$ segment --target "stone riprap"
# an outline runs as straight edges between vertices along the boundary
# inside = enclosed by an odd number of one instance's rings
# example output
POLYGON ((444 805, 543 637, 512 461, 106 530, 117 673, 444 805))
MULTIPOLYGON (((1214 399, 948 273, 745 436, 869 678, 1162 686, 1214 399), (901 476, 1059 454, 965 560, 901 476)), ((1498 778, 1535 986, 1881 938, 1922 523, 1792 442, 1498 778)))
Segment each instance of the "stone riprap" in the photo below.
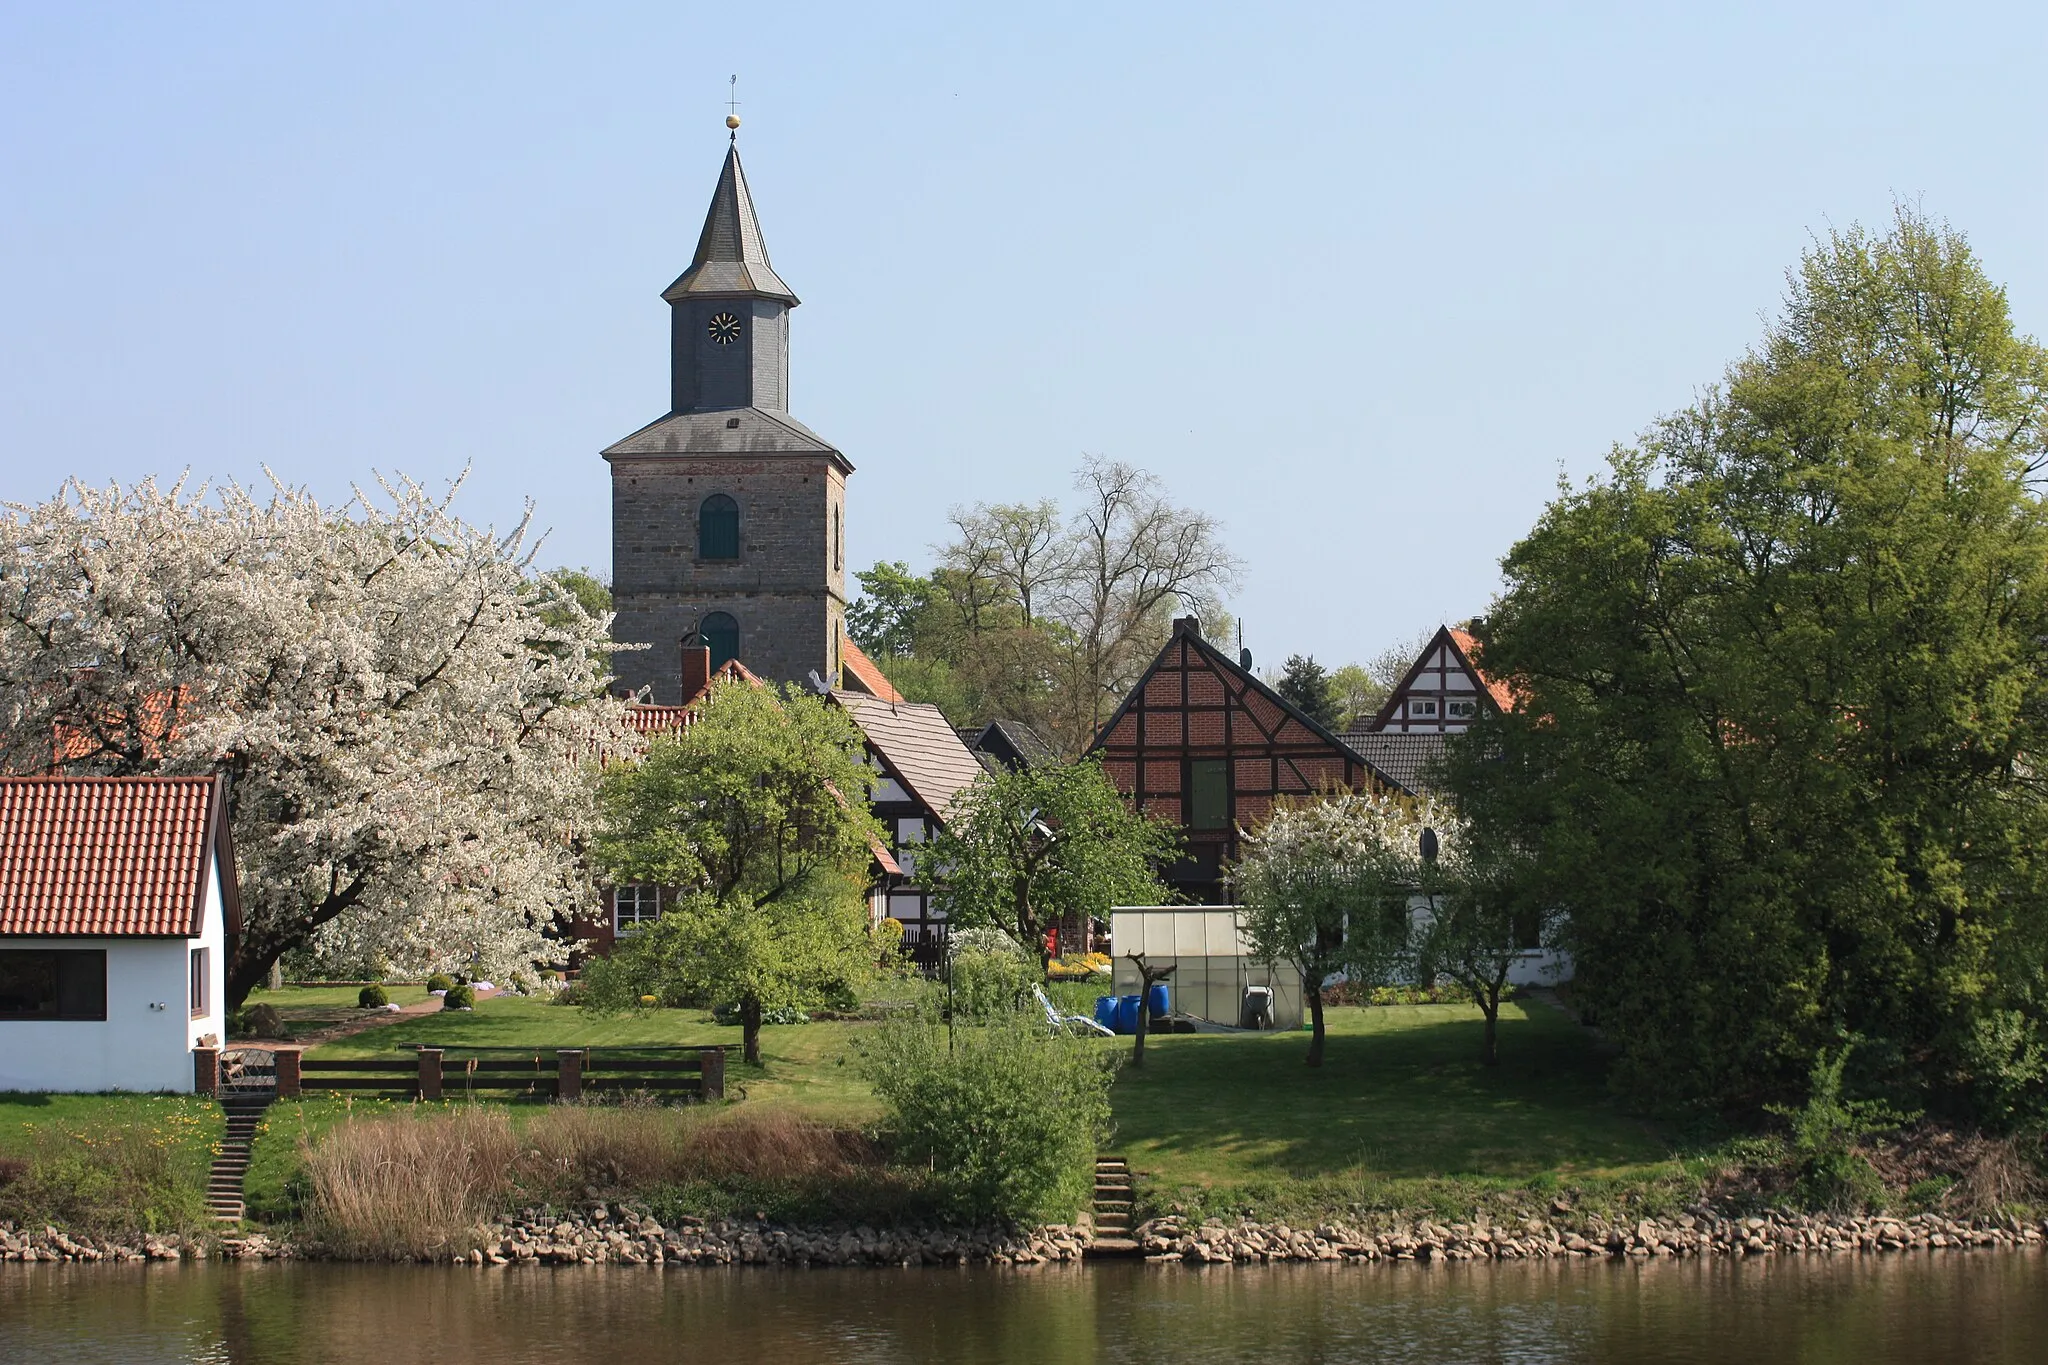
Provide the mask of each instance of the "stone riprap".
MULTIPOLYGON (((1407 1221, 1377 1231, 1331 1223, 1297 1229, 1282 1223, 1158 1218, 1141 1224, 1133 1234, 1147 1260, 1193 1264, 1443 1261, 1856 1254, 2031 1247, 2048 1245, 2048 1220, 1784 1214, 1735 1217, 1699 1211, 1661 1222, 1523 1218, 1512 1223, 1407 1221)), ((827 1229, 784 1226, 760 1220, 681 1219, 667 1226, 625 1205, 595 1204, 570 1213, 531 1209, 486 1230, 475 1250, 447 1255, 448 1262, 481 1265, 773 1265, 803 1267, 987 1264, 1030 1265, 1081 1261, 1091 1240, 1086 1228, 1055 1224, 1019 1233, 993 1228, 827 1229)), ((333 1258, 330 1250, 255 1234, 207 1240, 169 1234, 112 1241, 71 1237, 53 1227, 21 1229, 0 1221, 0 1260, 16 1262, 134 1262, 221 1259, 333 1258)))
POLYGON ((2048 1220, 1994 1219, 1951 1220, 1927 1213, 1907 1217, 1787 1214, 1732 1217, 1700 1209, 1663 1222, 1644 1219, 1625 1224, 1596 1219, 1553 1221, 1529 1216, 1511 1223, 1408 1221, 1379 1232, 1327 1222, 1307 1230, 1276 1223, 1206 1221, 1197 1225, 1177 1216, 1141 1224, 1135 1236, 1148 1259, 1210 1264, 1292 1261, 1455 1261, 1566 1258, 1630 1258, 1874 1253, 2041 1245, 2048 1236, 2048 1220))

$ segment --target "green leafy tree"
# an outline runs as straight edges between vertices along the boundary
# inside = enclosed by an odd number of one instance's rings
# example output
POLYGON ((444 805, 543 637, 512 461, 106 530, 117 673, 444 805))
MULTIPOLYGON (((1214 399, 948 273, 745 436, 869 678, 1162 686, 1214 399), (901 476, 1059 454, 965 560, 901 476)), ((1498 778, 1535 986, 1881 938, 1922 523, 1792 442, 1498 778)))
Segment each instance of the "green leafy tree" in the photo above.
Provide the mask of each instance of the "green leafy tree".
POLYGON ((1364 666, 1355 663, 1341 666, 1330 673, 1329 683, 1336 700, 1340 730, 1350 730, 1363 726, 1375 716, 1392 688, 1382 683, 1364 666))
POLYGON ((846 628, 860 649, 886 668, 888 661, 909 657, 917 651, 922 635, 930 629, 935 590, 931 579, 913 574, 906 563, 879 561, 868 570, 855 572, 861 593, 847 609, 846 628))
POLYGON ((2005 302, 1960 235, 1903 208, 1882 236, 1851 228, 1816 243, 1792 275, 1783 313, 1717 388, 1612 456, 1605 477, 1563 492, 1505 561, 1506 591, 1477 630, 1488 672, 1513 678, 1528 702, 1451 744, 1450 778, 1466 815, 1529 848, 1555 902, 1566 909, 1580 992, 1621 1047, 1617 1083, 1640 1098, 1673 1104, 1740 1105, 1796 1096, 1834 1038, 1858 1036, 1859 1085, 1912 1102, 1941 1099, 2020 1120, 2044 1110, 2040 1055, 2048 933, 2048 817, 2038 773, 2048 737, 2048 520, 2033 482, 2048 455, 2048 352, 2014 332, 2005 302))
POLYGON ((605 775, 600 794, 605 823, 594 848, 596 861, 617 882, 652 883, 675 889, 676 903, 652 926, 623 943, 609 964, 593 964, 589 995, 598 1008, 624 1006, 640 996, 704 997, 739 1008, 746 1061, 759 1063, 759 1025, 764 1008, 802 1005, 828 996, 864 972, 870 958, 858 882, 881 831, 865 805, 873 782, 859 733, 842 711, 797 688, 782 691, 721 681, 679 734, 657 739, 638 763, 618 765, 605 775))
POLYGON ((925 861, 940 872, 939 897, 954 925, 990 925, 1002 929, 1044 958, 1046 933, 1055 919, 1075 915, 1104 919, 1112 905, 1155 902, 1167 893, 1155 869, 1179 854, 1178 835, 1171 827, 1134 811, 1108 779, 1098 759, 987 774, 964 794, 952 820, 933 840, 925 861))
POLYGON ((1524 951, 1550 945, 1562 918, 1530 859, 1504 842, 1477 841, 1462 821, 1440 819, 1431 829, 1437 837, 1435 856, 1423 860, 1419 888, 1424 907, 1417 928, 1417 977, 1426 980, 1445 977, 1468 993, 1483 1015, 1482 1060, 1488 1067, 1498 1065, 1498 1026, 1500 1007, 1512 969, 1522 960, 1524 951))
POLYGON ((1267 821, 1247 837, 1245 854, 1230 875, 1239 902, 1241 930, 1258 960, 1286 964, 1299 973, 1313 1031, 1305 1064, 1320 1067, 1326 1048, 1324 982, 1339 972, 1361 988, 1386 984, 1402 973, 1411 958, 1410 901, 1422 879, 1420 833, 1439 817, 1431 804, 1385 793, 1342 793, 1306 800, 1281 802, 1267 821))
POLYGON ((1296 654, 1286 659, 1275 689, 1280 695, 1326 728, 1334 728, 1342 718, 1342 704, 1331 676, 1313 657, 1296 654))

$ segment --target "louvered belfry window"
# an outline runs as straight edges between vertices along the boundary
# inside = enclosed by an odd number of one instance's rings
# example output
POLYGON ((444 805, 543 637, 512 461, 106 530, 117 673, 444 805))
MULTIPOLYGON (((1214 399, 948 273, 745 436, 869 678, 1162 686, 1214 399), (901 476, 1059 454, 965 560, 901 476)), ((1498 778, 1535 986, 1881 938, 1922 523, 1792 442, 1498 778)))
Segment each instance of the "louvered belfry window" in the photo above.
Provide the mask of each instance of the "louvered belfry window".
POLYGON ((739 510, 735 501, 727 495, 713 494, 701 503, 699 519, 699 558, 711 560, 729 560, 739 558, 739 510))
POLYGON ((699 631, 700 641, 710 652, 710 667, 714 671, 739 655, 739 626, 735 618, 723 612, 712 612, 704 618, 699 631))

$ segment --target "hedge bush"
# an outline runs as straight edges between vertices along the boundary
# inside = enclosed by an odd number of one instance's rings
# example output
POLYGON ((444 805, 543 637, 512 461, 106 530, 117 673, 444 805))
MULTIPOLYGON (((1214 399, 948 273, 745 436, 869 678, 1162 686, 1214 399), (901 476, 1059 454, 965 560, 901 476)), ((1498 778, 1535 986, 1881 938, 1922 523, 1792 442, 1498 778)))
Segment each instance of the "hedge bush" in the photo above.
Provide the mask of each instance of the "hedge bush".
POLYGON ((463 984, 450 987, 443 999, 443 1009, 448 1010, 463 1009, 473 1007, 475 999, 474 989, 470 985, 463 984))
POLYGON ((389 1004, 389 994, 383 985, 373 983, 362 988, 359 993, 358 1008, 381 1008, 389 1004))
POLYGON ((445 973, 436 972, 427 977, 426 988, 430 993, 436 991, 446 991, 452 989, 456 984, 453 978, 445 973))
POLYGON ((1112 1131, 1108 1091, 1123 1050, 1092 1039, 1053 1037, 1026 1019, 1013 1016, 987 1025, 955 1028, 950 1049, 946 1029, 925 1019, 905 1018, 883 1023, 861 1045, 862 1069, 887 1109, 885 1126, 899 1158, 936 1171, 947 1212, 961 1218, 1018 1221, 1069 1219, 1090 1200, 1095 1152, 1112 1131))

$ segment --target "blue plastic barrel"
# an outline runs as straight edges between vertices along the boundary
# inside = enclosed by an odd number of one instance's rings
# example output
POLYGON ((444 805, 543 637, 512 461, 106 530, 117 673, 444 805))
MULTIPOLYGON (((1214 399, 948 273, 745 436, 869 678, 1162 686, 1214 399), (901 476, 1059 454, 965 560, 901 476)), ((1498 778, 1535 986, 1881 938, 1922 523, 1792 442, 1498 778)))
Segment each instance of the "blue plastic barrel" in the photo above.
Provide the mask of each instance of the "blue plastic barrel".
POLYGON ((1149 993, 1151 1019, 1155 1022, 1162 1020, 1170 1013, 1170 1002, 1169 989, 1167 983, 1157 983, 1152 986, 1149 993))
POLYGON ((1135 1034, 1137 1026, 1138 1014, 1141 996, 1135 994, 1118 997, 1115 1032, 1123 1034, 1135 1034))
POLYGON ((1117 998, 1111 994, 1096 998, 1093 1017, 1098 1024, 1113 1031, 1116 1026, 1117 998))

